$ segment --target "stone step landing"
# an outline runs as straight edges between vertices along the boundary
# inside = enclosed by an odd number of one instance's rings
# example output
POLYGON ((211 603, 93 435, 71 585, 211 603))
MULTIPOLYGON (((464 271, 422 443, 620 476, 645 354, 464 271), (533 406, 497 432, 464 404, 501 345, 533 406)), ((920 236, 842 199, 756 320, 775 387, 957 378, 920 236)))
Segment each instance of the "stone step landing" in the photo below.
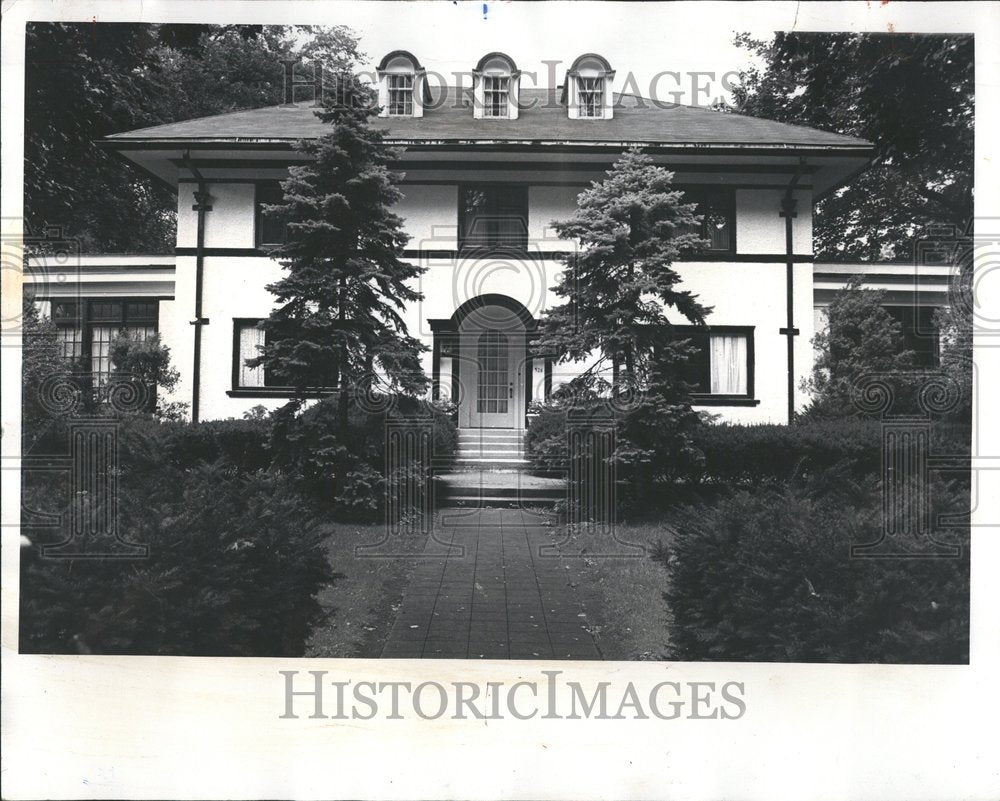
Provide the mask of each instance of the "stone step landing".
POLYGON ((488 468, 476 470, 471 467, 439 475, 435 477, 438 505, 445 508, 465 507, 482 508, 521 508, 550 507, 556 502, 565 498, 565 482, 561 479, 535 476, 522 469, 504 471, 488 468))

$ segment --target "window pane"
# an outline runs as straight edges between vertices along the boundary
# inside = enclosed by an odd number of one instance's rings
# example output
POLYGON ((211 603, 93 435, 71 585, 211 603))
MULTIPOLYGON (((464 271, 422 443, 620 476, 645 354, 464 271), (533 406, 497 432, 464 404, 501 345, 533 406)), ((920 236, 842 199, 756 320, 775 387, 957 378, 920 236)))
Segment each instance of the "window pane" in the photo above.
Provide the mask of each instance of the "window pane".
POLYGON ((728 216, 724 213, 713 211, 704 213, 703 227, 704 237, 710 241, 709 250, 729 250, 731 246, 731 228, 728 216))
POLYGON ((528 193, 524 186, 497 185, 496 186, 462 187, 460 199, 462 212, 462 236, 461 247, 506 247, 522 249, 527 246, 528 193))
POLYGON ((92 300, 88 304, 89 319, 95 321, 122 321, 122 303, 117 301, 100 301, 92 300))
POLYGON ((504 118, 508 117, 509 77, 503 76, 484 76, 484 116, 504 118))
POLYGON ((604 79, 597 77, 578 77, 578 89, 579 111, 581 117, 595 118, 603 116, 604 92, 604 79))
POLYGON ((79 318, 79 312, 77 302, 61 301, 52 301, 51 319, 57 323, 63 321, 78 322, 79 318))
POLYGON ((684 193, 682 203, 697 203, 695 213, 703 217, 700 227, 692 230, 708 242, 707 250, 712 251, 730 251, 733 246, 733 230, 734 222, 733 195, 728 190, 710 187, 679 187, 684 193))
POLYGON ((59 326, 57 329, 57 337, 60 348, 61 356, 66 359, 75 361, 82 357, 83 335, 83 329, 78 326, 59 326))
POLYGON ((277 245, 284 244, 286 237, 286 223, 283 219, 264 213, 263 206, 282 204, 284 200, 284 195, 279 181, 256 184, 256 201, 257 241, 258 245, 277 245))
POLYGON ((690 386, 693 393, 708 393, 710 388, 709 344, 708 337, 702 332, 678 332, 677 339, 686 340, 689 348, 692 352, 681 369, 681 379, 690 386))
POLYGON ((90 347, 91 351, 91 370, 96 385, 104 385, 107 381, 111 372, 110 345, 119 330, 119 326, 95 325, 91 327, 90 347))
POLYGON ((711 394, 740 395, 747 395, 747 340, 745 335, 718 335, 714 334, 710 336, 711 370, 711 394))
POLYGON ((143 322, 155 324, 158 318, 158 301, 131 301, 126 304, 125 312, 128 323, 141 323, 143 322))
POLYGON ((477 348, 478 363, 477 398, 477 413, 499 413, 506 414, 508 410, 509 355, 507 335, 497 331, 484 331, 479 338, 477 348))
POLYGON ((239 333, 239 370, 238 387, 265 387, 264 367, 260 366, 252 368, 246 365, 246 360, 260 356, 260 349, 265 343, 265 333, 263 329, 254 324, 242 324, 239 333))
POLYGON ((481 247, 489 244, 490 238, 488 229, 489 215, 489 204, 486 190, 467 187, 462 187, 462 214, 463 227, 462 234, 464 246, 481 247))
POLYGON ((388 87, 388 114, 395 116, 412 116, 413 110, 413 75, 390 75, 388 87))

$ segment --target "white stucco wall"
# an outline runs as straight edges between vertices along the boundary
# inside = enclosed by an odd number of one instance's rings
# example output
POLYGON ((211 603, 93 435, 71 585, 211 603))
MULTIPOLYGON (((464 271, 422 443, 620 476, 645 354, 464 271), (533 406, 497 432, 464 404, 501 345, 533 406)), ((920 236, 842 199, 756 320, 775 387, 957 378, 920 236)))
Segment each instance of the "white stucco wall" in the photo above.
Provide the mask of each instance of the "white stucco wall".
MULTIPOLYGON (((736 189, 737 254, 745 258, 754 255, 768 256, 760 262, 685 262, 674 265, 683 278, 683 286, 698 295, 701 302, 714 307, 709 324, 754 326, 756 406, 713 406, 707 410, 733 422, 780 422, 786 419, 787 383, 786 338, 777 331, 785 325, 785 264, 777 259, 785 250, 784 220, 780 216, 781 189, 736 189)), ((211 322, 202 328, 201 419, 238 417, 253 406, 278 407, 284 399, 232 397, 233 318, 268 316, 272 301, 264 286, 280 277, 280 267, 265 256, 205 256, 203 314, 211 322)), ((425 371, 431 374, 433 337, 428 320, 449 318, 464 301, 492 292, 512 297, 537 317, 556 300, 551 290, 564 266, 554 259, 515 260, 508 258, 456 259, 450 255, 439 258, 430 255, 412 258, 428 268, 417 283, 425 298, 403 312, 408 329, 429 347, 422 360, 425 371)), ((404 184, 403 198, 396 208, 411 236, 407 250, 454 252, 457 246, 458 194, 457 184, 404 184)), ((254 244, 253 185, 248 183, 213 183, 210 188, 213 209, 207 216, 205 245, 210 248, 252 248, 254 244)), ((529 190, 529 247, 534 254, 569 249, 550 229, 551 221, 572 215, 581 186, 567 186, 532 186, 529 190)), ((176 309, 171 347, 185 380, 177 395, 190 404, 193 350, 194 256, 177 257, 176 309)), ((795 323, 801 333, 795 340, 796 405, 806 402, 797 385, 811 365, 813 318, 812 267, 807 261, 795 264, 795 323)), ((182 184, 179 193, 178 246, 192 248, 196 243, 196 216, 192 209, 194 184, 182 184)), ((811 253, 811 202, 808 189, 798 191, 799 213, 793 224, 794 249, 799 256, 811 253)), ((443 359, 441 381, 448 382, 448 359, 443 359)), ((555 385, 567 368, 556 366, 555 385)))
MULTIPOLYGON (((212 182, 209 186, 212 210, 206 214, 205 233, 205 247, 254 248, 254 185, 250 183, 234 183, 212 182)), ((183 183, 178 186, 178 220, 177 241, 178 247, 195 247, 197 243, 197 214, 190 208, 194 203, 195 184, 183 183)))

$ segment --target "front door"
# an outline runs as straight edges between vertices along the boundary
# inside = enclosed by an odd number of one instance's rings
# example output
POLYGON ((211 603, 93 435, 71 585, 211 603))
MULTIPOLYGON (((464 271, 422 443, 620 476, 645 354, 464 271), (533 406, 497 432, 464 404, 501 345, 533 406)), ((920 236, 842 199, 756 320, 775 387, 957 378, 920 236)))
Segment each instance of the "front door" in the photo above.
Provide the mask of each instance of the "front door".
POLYGON ((470 421, 473 427, 496 428, 515 428, 516 374, 515 355, 512 351, 510 336, 505 331, 485 330, 478 333, 476 344, 476 378, 474 404, 470 421))
POLYGON ((475 428, 520 428, 524 421, 526 336, 523 323, 506 309, 489 306, 474 312, 468 316, 461 326, 459 426, 475 428))

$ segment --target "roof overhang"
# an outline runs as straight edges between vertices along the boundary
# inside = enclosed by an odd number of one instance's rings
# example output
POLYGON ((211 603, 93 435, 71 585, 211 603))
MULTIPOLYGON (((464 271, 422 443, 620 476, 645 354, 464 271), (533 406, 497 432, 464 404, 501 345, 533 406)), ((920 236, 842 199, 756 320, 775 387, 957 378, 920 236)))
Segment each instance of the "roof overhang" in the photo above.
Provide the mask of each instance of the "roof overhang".
MULTIPOLYGON (((514 169, 508 158, 515 155, 520 163, 558 166, 563 163, 588 164, 603 171, 625 149, 638 146, 666 167, 695 172, 702 165, 718 170, 720 166, 731 165, 735 174, 745 165, 756 165, 755 172, 772 164, 777 174, 789 172, 789 166, 802 164, 816 198, 825 196, 866 168, 875 152, 871 145, 813 145, 738 143, 660 143, 644 141, 589 141, 524 139, 462 138, 436 140, 386 137, 386 143, 404 149, 404 163, 411 164, 424 160, 438 161, 445 159, 461 169, 463 163, 497 160, 514 169)), ((110 138, 98 141, 100 147, 115 151, 147 173, 175 189, 184 172, 178 165, 188 153, 202 169, 207 166, 282 170, 290 164, 303 162, 308 158, 296 150, 297 139, 234 137, 205 137, 196 139, 158 138, 110 138)))

